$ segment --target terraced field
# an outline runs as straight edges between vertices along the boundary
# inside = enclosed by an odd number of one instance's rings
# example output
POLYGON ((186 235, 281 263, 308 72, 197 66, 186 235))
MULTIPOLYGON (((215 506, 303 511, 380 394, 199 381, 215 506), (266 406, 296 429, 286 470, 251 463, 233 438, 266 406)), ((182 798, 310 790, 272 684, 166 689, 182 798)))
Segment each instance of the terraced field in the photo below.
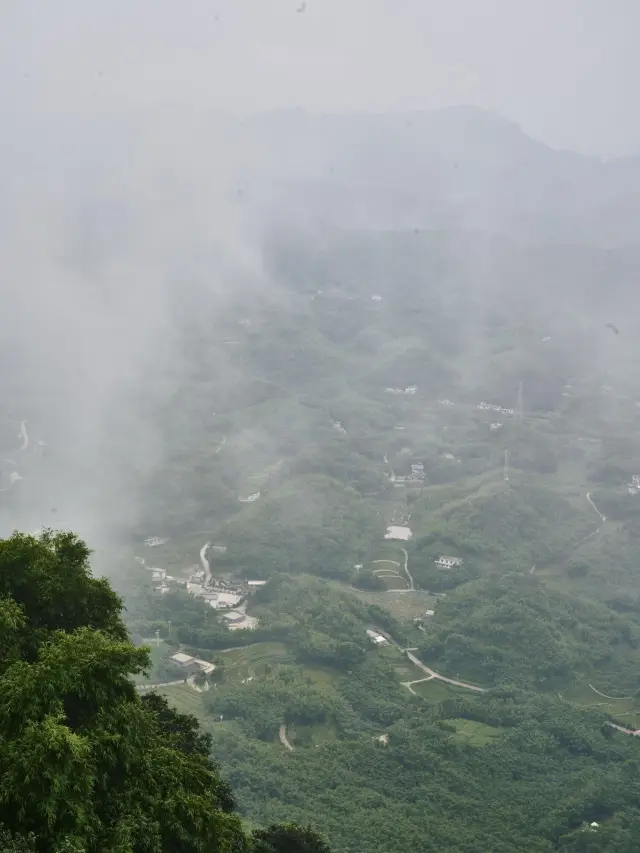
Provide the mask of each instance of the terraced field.
POLYGON ((489 744, 500 736, 502 729, 498 727, 494 727, 483 723, 465 719, 450 719, 445 722, 454 725, 456 729, 454 739, 458 741, 474 747, 482 747, 489 744))
POLYGON ((157 688, 157 692, 165 696, 170 704, 180 713, 188 714, 192 714, 200 719, 205 717, 203 697, 202 693, 196 691, 191 687, 186 684, 181 684, 157 688))
POLYGON ((222 654, 227 678, 240 678, 255 677, 263 672, 266 665, 289 663, 294 662, 294 655, 290 652, 285 644, 277 642, 265 642, 256 644, 240 649, 236 649, 222 654))

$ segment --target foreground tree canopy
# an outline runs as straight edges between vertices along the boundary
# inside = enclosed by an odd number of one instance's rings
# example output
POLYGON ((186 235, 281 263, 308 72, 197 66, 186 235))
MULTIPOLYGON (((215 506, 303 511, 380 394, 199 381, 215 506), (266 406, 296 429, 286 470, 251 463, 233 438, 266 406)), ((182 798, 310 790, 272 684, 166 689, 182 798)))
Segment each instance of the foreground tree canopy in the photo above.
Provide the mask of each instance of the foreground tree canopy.
POLYGON ((0 850, 51 853, 134 853, 256 851, 263 853, 300 853, 329 850, 313 832, 294 825, 274 826, 247 837, 235 812, 233 797, 210 756, 211 738, 200 731, 195 718, 175 712, 158 694, 139 696, 130 678, 149 666, 148 650, 134 647, 121 620, 122 603, 105 579, 91 577, 88 547, 73 534, 48 532, 38 538, 17 534, 0 543, 0 850))

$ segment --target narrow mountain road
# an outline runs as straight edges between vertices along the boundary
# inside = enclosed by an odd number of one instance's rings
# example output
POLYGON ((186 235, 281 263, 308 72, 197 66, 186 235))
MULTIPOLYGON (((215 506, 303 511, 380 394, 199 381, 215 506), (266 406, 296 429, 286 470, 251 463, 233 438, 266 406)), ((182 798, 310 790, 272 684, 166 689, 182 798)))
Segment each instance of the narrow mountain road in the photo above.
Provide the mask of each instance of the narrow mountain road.
POLYGON ((207 542, 200 550, 200 559, 203 569, 205 573, 204 586, 206 586, 210 583, 211 577, 210 565, 206 555, 211 543, 207 542))
POLYGON ((408 569, 408 562, 409 556, 407 550, 403 548, 401 549, 404 555, 404 571, 407 577, 410 591, 415 591, 415 587, 413 578, 408 569))
POLYGON ((28 448, 29 442, 29 436, 26 427, 27 420, 23 420, 20 424, 20 434, 18 436, 22 438, 22 445, 19 449, 20 451, 24 451, 28 448))
POLYGON ((414 655, 407 651, 407 656, 412 663, 428 675, 438 680, 451 685, 471 690, 472 691, 480 693, 486 693, 488 690, 479 686, 456 680, 446 677, 436 672, 424 664, 414 655))
POLYGON ((401 686, 405 687, 414 695, 418 695, 411 685, 429 681, 434 680, 434 676, 427 676, 424 678, 406 682, 401 682, 401 686))
POLYGON ((279 739, 281 743, 284 747, 290 751, 294 751, 294 749, 287 737, 286 724, 283 723, 280 727, 279 732, 279 739))
POLYGON ((613 697, 603 693, 590 684, 588 684, 589 688, 595 693, 599 696, 609 700, 615 701, 619 701, 630 700, 634 698, 633 696, 613 697))
POLYGON ((183 679, 164 682, 149 684, 139 684, 135 686, 138 691, 153 690, 157 688, 162 687, 177 685, 181 685, 185 683, 184 677, 183 679))
POLYGON ((594 502, 591 497, 591 492, 586 492, 586 498, 589 503, 593 509, 600 518, 603 523, 607 521, 606 517, 602 514, 594 502))

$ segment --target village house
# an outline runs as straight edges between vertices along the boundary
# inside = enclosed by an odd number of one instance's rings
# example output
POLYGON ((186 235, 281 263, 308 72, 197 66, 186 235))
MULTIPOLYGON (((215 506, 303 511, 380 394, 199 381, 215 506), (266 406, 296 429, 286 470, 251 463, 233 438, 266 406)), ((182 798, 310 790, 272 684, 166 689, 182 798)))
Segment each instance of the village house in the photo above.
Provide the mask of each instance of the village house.
POLYGON ((196 657, 180 652, 173 655, 170 659, 184 669, 188 670, 199 669, 207 675, 210 675, 216 668, 214 664, 196 657))
POLYGON ((433 561, 437 567, 441 569, 448 569, 455 568, 461 566, 463 562, 462 558, 442 555, 439 558, 433 561))
POLYGON ((382 645, 387 643, 387 640, 381 635, 375 631, 371 629, 366 629, 366 635, 374 645, 382 645))

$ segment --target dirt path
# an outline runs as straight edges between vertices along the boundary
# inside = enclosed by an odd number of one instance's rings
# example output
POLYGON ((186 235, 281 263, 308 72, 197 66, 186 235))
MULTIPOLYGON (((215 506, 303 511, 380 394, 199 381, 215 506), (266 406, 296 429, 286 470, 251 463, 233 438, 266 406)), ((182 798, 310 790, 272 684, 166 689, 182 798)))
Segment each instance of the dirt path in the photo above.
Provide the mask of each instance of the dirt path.
POLYGON ((281 743, 284 747, 290 751, 293 751, 294 749, 287 737, 286 724, 283 723, 280 727, 279 732, 279 739, 281 743))
POLYGON ((456 680, 446 677, 436 672, 424 664, 414 655, 407 651, 407 656, 412 663, 431 677, 438 680, 451 685, 467 689, 480 693, 486 693, 488 690, 479 686, 456 680))
POLYGON ((631 730, 620 726, 614 723, 607 721, 605 724, 623 733, 634 736, 640 736, 640 730, 631 730))
POLYGON ((206 556, 207 551, 211 543, 207 542, 200 550, 200 559, 205 575, 204 582, 204 586, 208 586, 210 582, 211 578, 210 564, 206 556))
POLYGON ((401 548, 404 555, 404 571, 407 577, 409 584, 409 591, 415 591, 415 587, 413 578, 408 569, 408 558, 409 560, 407 549, 401 548))
POLYGON ((589 503, 593 509, 600 518, 603 524, 607 521, 606 517, 601 513, 591 497, 591 492, 586 492, 586 498, 589 503))
POLYGON ((401 686, 405 687, 414 695, 419 695, 413 689, 412 685, 414 684, 426 682, 434 679, 433 675, 423 678, 406 682, 401 682, 401 686))
POLYGON ((22 446, 18 449, 21 451, 25 451, 29 444, 29 438, 26 426, 27 421, 22 420, 20 424, 20 436, 22 440, 22 446))
POLYGON ((590 684, 588 684, 589 688, 595 693, 599 696, 614 701, 619 701, 630 700, 635 698, 631 696, 617 697, 612 697, 605 694, 598 690, 590 684))

